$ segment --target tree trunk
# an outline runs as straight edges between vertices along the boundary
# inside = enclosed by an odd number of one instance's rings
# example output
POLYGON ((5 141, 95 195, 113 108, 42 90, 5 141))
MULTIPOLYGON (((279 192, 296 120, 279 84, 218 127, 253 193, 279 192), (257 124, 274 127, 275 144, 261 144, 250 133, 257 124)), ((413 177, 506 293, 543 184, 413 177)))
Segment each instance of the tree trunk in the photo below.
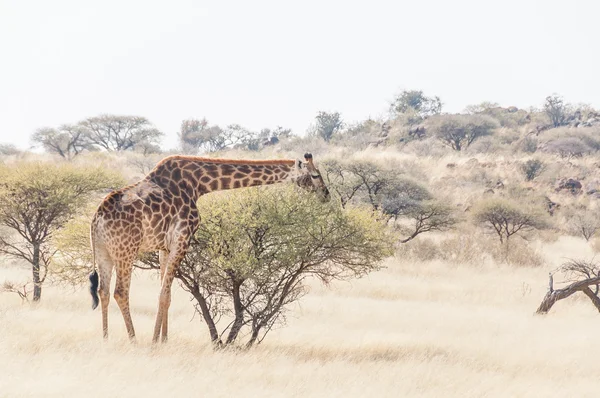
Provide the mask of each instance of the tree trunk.
POLYGON ((226 344, 230 344, 234 342, 244 322, 243 309, 240 296, 240 290, 241 282, 235 281, 234 279, 233 284, 232 295, 234 304, 235 318, 229 334, 226 341, 226 344))
POLYGON ((194 297, 197 301, 199 305, 201 310, 201 314, 208 327, 211 340, 216 346, 220 346, 221 342, 219 339, 219 335, 216 326, 212 317, 205 298, 197 289, 193 289, 192 293, 194 297))
POLYGON ((600 284, 600 277, 589 278, 581 281, 575 282, 562 289, 554 290, 552 286, 552 276, 550 276, 550 285, 549 290, 543 299, 536 312, 539 314, 546 314, 558 300, 564 299, 577 292, 581 291, 588 296, 599 311, 600 311, 600 299, 589 288, 588 286, 600 284))
POLYGON ((33 257, 32 268, 34 288, 33 293, 33 301, 36 302, 41 299, 41 295, 42 289, 40 275, 40 245, 36 243, 33 246, 33 257))
POLYGON ((600 312, 600 298, 594 294, 590 288, 589 287, 585 287, 582 291, 586 296, 588 296, 598 311, 600 312))
POLYGON ((251 337, 247 343, 246 344, 246 348, 250 348, 256 341, 258 337, 261 327, 262 326, 257 325, 253 325, 252 330, 251 337))

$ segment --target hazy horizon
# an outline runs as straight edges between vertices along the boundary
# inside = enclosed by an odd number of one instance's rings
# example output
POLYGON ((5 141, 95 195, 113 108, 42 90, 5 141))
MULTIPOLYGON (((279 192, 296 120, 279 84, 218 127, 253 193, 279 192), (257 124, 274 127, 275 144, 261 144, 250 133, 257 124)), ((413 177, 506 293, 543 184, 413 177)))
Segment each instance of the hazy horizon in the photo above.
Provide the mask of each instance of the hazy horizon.
POLYGON ((163 148, 174 148, 181 120, 206 117, 211 123, 222 125, 237 123, 253 130, 281 125, 301 134, 311 125, 318 110, 339 111, 348 123, 386 114, 390 100, 402 89, 416 89, 441 98, 446 112, 461 112, 467 105, 487 101, 520 107, 540 106, 546 96, 557 92, 569 102, 590 104, 600 108, 600 81, 594 73, 600 57, 593 47, 600 31, 595 19, 600 6, 591 1, 523 1, 483 2, 465 0, 408 2, 372 1, 367 4, 337 1, 310 1, 290 5, 272 1, 230 1, 215 3, 177 0, 166 5, 143 1, 88 3, 64 0, 50 3, 41 1, 15 2, 0 0, 0 49, 5 59, 0 65, 0 143, 11 143, 26 149, 31 135, 37 128, 74 122, 103 113, 143 115, 165 133, 163 148))

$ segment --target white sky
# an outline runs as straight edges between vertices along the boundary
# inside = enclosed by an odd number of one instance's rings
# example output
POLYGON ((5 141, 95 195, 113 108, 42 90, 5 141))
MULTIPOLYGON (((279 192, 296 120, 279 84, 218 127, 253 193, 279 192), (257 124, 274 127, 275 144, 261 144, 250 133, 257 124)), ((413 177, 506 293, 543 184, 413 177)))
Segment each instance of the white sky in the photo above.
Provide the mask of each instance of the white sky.
POLYGON ((467 105, 487 100, 522 107, 541 104, 546 95, 557 92, 571 102, 584 102, 600 108, 600 3, 596 0, 498 0, 296 1, 171 1, 0 0, 0 143, 13 143, 23 148, 29 146, 29 136, 39 127, 70 123, 103 113, 146 115, 166 136, 163 143, 168 149, 176 145, 176 134, 182 119, 207 117, 210 122, 222 125, 238 123, 252 129, 281 125, 303 134, 319 110, 339 111, 347 122, 385 114, 392 97, 402 89, 419 89, 442 98, 446 111, 459 112, 467 105))

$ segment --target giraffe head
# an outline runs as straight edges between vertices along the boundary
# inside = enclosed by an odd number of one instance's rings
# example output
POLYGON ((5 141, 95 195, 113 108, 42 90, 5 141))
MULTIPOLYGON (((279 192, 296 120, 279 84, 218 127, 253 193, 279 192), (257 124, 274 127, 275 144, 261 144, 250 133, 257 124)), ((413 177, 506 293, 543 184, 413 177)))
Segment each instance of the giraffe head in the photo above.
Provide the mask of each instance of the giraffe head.
POLYGON ((328 189, 324 182, 320 172, 313 162, 313 158, 311 153, 307 153, 304 155, 305 161, 297 160, 296 165, 299 175, 296 181, 297 185, 306 190, 317 193, 323 201, 330 201, 330 194, 328 189))

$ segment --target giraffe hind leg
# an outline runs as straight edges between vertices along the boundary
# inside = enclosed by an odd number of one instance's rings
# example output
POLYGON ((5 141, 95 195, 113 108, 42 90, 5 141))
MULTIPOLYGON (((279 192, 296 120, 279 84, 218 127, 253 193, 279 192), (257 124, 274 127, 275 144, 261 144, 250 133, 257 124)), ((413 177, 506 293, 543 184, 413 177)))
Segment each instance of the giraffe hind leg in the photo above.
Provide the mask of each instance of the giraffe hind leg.
POLYGON ((100 301, 102 314, 102 323, 103 337, 108 339, 108 307, 110 299, 110 287, 112 272, 114 265, 113 261, 105 247, 101 244, 97 243, 95 249, 95 255, 98 271, 98 293, 100 301))
POLYGON ((116 283, 114 297, 121 311, 129 337, 132 341, 135 340, 135 332, 130 312, 129 296, 133 263, 133 259, 128 259, 126 260, 122 260, 117 263, 116 272, 116 283))

